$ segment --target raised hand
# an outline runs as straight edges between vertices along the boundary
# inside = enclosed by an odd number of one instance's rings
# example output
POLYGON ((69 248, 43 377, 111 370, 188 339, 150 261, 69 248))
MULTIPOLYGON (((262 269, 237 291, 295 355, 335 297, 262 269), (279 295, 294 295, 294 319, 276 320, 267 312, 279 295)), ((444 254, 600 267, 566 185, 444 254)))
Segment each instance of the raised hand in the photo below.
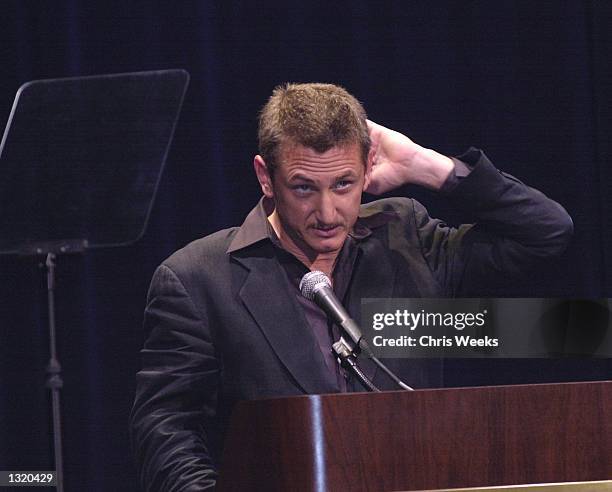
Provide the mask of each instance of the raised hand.
POLYGON ((369 120, 367 122, 371 140, 371 148, 369 157, 371 163, 370 179, 365 191, 374 194, 380 194, 410 183, 419 185, 434 189, 439 189, 447 178, 454 165, 450 159, 434 151, 418 145, 405 135, 369 120))

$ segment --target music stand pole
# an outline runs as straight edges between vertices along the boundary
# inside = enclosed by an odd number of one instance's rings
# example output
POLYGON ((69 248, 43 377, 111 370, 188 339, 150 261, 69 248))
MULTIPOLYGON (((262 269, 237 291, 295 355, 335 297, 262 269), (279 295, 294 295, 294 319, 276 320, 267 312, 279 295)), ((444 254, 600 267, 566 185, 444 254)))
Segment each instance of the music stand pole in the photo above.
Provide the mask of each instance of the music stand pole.
POLYGON ((61 415, 60 404, 60 391, 63 385, 63 381, 61 375, 61 366, 57 357, 56 342, 55 315, 55 266, 56 254, 49 252, 46 259, 47 275, 48 309, 49 313, 49 346, 50 356, 49 363, 46 370, 47 374, 47 379, 46 386, 50 389, 52 401, 52 415, 53 429, 54 451, 57 491, 63 492, 63 468, 62 445, 61 415))

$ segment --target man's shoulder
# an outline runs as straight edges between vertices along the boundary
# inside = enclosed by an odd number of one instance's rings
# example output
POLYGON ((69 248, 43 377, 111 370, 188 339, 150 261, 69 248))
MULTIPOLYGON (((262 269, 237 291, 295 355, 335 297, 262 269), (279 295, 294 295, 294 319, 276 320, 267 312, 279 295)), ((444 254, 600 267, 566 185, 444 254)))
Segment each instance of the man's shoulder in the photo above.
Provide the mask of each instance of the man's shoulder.
POLYGON ((400 196, 381 199, 364 204, 362 204, 359 215, 358 224, 365 227, 378 234, 400 234, 405 237, 415 234, 417 230, 421 228, 431 220, 427 210, 421 203, 414 199, 400 196))
POLYGON ((372 201, 361 205, 359 217, 365 217, 373 215, 377 213, 394 212, 400 214, 405 214, 411 212, 414 208, 415 200, 407 197, 390 197, 372 201))
POLYGON ((204 267, 218 264, 228 257, 227 250, 239 227, 231 227, 213 233, 193 241, 173 253, 161 263, 177 272, 186 268, 190 268, 194 266, 204 267))

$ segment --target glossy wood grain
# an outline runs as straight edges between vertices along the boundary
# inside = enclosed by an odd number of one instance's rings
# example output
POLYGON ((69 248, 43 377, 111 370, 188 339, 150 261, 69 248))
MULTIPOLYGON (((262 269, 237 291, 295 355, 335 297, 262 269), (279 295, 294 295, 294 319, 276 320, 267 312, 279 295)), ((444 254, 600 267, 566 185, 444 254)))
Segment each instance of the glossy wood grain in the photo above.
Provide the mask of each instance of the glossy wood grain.
POLYGON ((575 481, 604 480, 612 478, 612 382, 597 382, 493 387, 311 396, 244 402, 238 405, 233 416, 224 454, 219 490, 314 491, 364 491, 409 490, 575 481))

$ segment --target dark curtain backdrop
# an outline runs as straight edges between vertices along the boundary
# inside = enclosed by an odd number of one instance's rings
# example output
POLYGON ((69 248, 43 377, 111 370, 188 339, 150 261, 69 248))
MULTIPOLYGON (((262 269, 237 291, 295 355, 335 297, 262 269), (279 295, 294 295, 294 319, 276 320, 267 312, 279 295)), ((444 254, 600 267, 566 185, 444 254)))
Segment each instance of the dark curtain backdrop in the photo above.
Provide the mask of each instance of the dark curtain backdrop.
MULTIPOLYGON (((562 203, 575 220, 575 239, 563 258, 538 270, 522 285, 500 285, 482 294, 497 295, 567 297, 612 297, 612 212, 610 35, 612 3, 605 1, 431 1, 245 2, 87 2, 69 1, 2 2, 0 20, 0 119, 7 119, 16 90, 25 80, 182 67, 191 73, 191 83, 145 238, 135 245, 58 260, 58 309, 59 351, 64 371, 63 409, 67 491, 135 491, 136 484, 127 435, 127 422, 144 334, 140 324, 148 283, 155 266, 183 244, 218 229, 238 224, 260 197, 251 162, 256 149, 256 114, 276 85, 286 81, 328 81, 343 85, 363 102, 371 118, 408 134, 419 143, 449 154, 458 154, 471 144, 483 148, 499 168, 515 175, 562 203)), ((48 356, 45 275, 35 261, 0 257, 0 469, 51 469, 50 411, 44 371, 48 356)), ((446 378, 448 386, 604 379, 612 375, 610 360, 563 359, 559 360, 449 360, 446 378)), ((459 220, 454 210, 431 193, 410 189, 434 214, 459 220)))

